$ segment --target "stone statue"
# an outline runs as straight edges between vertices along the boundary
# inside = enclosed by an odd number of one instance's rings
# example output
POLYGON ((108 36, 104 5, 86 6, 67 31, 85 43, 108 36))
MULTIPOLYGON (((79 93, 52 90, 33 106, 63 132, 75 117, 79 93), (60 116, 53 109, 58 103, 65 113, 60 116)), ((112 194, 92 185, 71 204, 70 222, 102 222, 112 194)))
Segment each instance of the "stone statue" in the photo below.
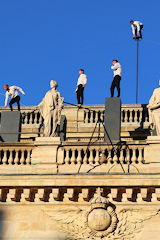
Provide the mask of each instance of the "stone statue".
POLYGON ((51 90, 48 91, 42 101, 38 106, 41 114, 44 119, 44 128, 45 126, 44 132, 44 136, 47 137, 51 136, 53 137, 57 136, 56 131, 58 125, 60 125, 61 112, 63 107, 63 102, 64 98, 61 97, 59 92, 57 90, 58 85, 56 81, 52 80, 51 79, 50 84, 51 90), (52 117, 53 115, 53 121, 51 121, 52 117))
POLYGON ((151 124, 151 126, 153 129, 156 128, 157 135, 160 136, 160 88, 156 88, 153 93, 152 97, 150 99, 149 103, 147 107, 148 107, 149 115, 149 120, 151 124))

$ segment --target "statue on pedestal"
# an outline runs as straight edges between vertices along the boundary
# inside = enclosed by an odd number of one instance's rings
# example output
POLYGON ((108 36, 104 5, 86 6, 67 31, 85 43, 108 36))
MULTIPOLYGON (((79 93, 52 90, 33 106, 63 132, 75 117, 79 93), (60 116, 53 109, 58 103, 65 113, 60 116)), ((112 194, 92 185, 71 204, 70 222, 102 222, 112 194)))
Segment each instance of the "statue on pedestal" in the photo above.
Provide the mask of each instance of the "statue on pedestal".
POLYGON ((41 114, 44 119, 44 128, 45 126, 44 132, 44 136, 47 137, 51 136, 53 137, 57 136, 57 132, 56 132, 58 124, 59 126, 60 124, 61 113, 63 106, 63 102, 64 98, 61 97, 59 92, 57 90, 58 85, 56 81, 52 80, 51 79, 50 84, 51 90, 48 91, 42 101, 38 106, 41 114), (51 121, 52 119, 53 116, 53 121, 51 121))
POLYGON ((160 136, 160 88, 156 88, 153 93, 152 97, 150 99, 149 103, 147 107, 148 107, 149 115, 149 120, 151 124, 151 126, 153 129, 156 128, 157 135, 160 136))

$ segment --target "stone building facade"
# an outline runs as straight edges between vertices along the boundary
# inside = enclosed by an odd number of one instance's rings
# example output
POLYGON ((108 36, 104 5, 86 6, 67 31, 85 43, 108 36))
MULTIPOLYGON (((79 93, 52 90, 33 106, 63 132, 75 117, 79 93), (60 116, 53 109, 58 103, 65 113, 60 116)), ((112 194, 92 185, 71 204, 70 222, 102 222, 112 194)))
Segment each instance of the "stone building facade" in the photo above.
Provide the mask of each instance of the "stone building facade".
MULTIPOLYGON (((62 113, 67 117, 67 132, 65 141, 60 141, 60 137, 50 138, 43 138, 41 124, 43 120, 38 111, 33 111, 35 107, 25 107, 21 109, 22 119, 22 125, 20 143, 0 143, 0 213, 0 240, 20 240, 24 239, 35 240, 84 240, 88 239, 119 240, 160 240, 160 234, 159 226, 160 218, 160 138, 151 135, 147 110, 145 105, 122 105, 121 143, 103 141, 104 132, 103 126, 100 126, 100 133, 97 128, 91 140, 92 133, 99 116, 103 119, 104 109, 103 105, 87 106, 85 110, 69 106, 65 106, 62 113)), ((9 110, 1 108, 0 112, 9 110)))

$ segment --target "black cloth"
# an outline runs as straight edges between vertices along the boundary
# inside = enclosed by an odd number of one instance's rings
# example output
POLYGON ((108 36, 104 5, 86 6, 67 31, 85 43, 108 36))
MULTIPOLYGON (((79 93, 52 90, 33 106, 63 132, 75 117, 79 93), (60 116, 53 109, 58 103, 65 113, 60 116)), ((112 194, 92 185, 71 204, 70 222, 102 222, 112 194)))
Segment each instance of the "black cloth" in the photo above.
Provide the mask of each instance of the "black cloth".
POLYGON ((18 109, 19 112, 20 110, 20 96, 16 96, 14 99, 13 97, 9 103, 9 105, 12 112, 13 110, 12 105, 15 103, 17 103, 18 109))
POLYGON ((83 98, 84 100, 83 94, 84 88, 82 84, 80 84, 78 85, 77 94, 77 98, 78 104, 83 104, 83 98))
POLYGON ((114 78, 112 82, 110 90, 111 92, 111 97, 115 96, 114 95, 114 90, 116 86, 118 92, 118 96, 116 97, 120 97, 120 84, 121 76, 117 75, 115 76, 114 77, 114 78))
MULTIPOLYGON (((142 34, 141 30, 143 29, 143 25, 140 25, 139 37, 142 38, 142 34)), ((137 38, 137 26, 135 29, 135 35, 137 38)))

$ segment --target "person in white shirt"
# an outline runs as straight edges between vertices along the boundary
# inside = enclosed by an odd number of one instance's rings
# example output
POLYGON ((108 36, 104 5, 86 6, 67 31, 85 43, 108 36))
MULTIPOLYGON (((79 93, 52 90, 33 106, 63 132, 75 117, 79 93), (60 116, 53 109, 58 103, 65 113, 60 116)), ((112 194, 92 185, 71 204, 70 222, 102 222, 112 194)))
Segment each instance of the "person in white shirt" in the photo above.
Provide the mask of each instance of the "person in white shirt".
POLYGON ((141 31, 143 28, 143 24, 139 21, 135 21, 131 20, 130 22, 131 24, 133 36, 134 39, 141 39, 142 41, 142 35, 141 31))
POLYGON ((120 85, 121 75, 121 71, 122 71, 120 63, 118 62, 119 61, 114 59, 112 63, 113 65, 111 67, 112 71, 113 69, 114 76, 111 86, 110 90, 111 92, 111 97, 115 96, 114 95, 114 90, 116 86, 118 92, 118 96, 116 97, 120 97, 120 85))
POLYGON ((19 87, 15 86, 9 86, 7 83, 6 85, 5 83, 4 88, 6 91, 5 105, 5 109, 7 106, 8 98, 11 97, 11 102, 10 100, 9 105, 12 112, 13 110, 12 105, 15 103, 17 103, 18 109, 19 112, 20 110, 20 98, 19 94, 17 90, 19 90, 25 97, 25 94, 23 90, 19 87))
POLYGON ((84 98, 83 95, 84 88, 86 85, 87 81, 87 77, 84 73, 84 70, 82 69, 80 69, 79 72, 80 75, 78 79, 77 85, 77 89, 75 91, 76 95, 77 93, 77 98, 78 104, 81 104, 82 106, 84 98))

